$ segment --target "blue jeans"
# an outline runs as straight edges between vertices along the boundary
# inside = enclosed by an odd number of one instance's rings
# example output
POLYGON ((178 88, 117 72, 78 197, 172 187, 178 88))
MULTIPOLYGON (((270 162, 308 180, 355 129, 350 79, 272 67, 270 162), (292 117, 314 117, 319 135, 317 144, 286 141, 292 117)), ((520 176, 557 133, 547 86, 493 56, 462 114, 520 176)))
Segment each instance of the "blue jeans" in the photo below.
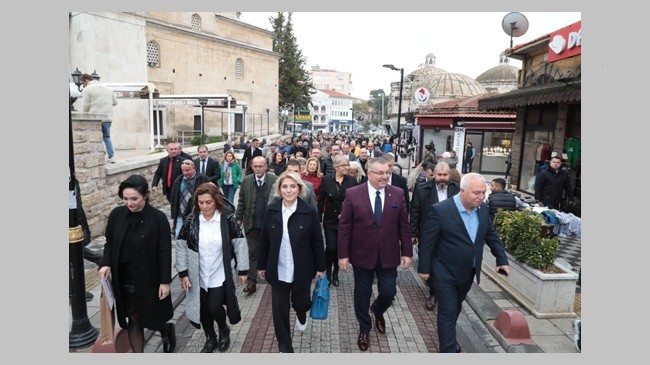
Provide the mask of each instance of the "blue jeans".
POLYGON ((176 219, 175 235, 173 236, 177 239, 180 232, 183 225, 184 219, 185 218, 179 215, 176 219))
POLYGON ((114 155, 114 150, 110 135, 110 130, 112 122, 110 121, 103 121, 102 124, 102 130, 103 140, 108 158, 112 158, 114 155))
POLYGON ((229 185, 223 184, 222 187, 222 191, 224 195, 227 200, 234 204, 235 202, 234 203, 235 190, 234 185, 229 185))

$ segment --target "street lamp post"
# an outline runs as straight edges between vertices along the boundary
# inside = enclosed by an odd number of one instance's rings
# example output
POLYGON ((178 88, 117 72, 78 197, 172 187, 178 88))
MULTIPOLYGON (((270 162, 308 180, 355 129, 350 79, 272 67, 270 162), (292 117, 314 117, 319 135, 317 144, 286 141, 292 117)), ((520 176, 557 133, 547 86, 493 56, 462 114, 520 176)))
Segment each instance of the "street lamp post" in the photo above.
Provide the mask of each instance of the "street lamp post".
POLYGON ((281 107, 280 106, 279 115, 282 120, 284 124, 283 129, 280 133, 285 133, 285 131, 287 127, 287 122, 290 116, 292 117, 293 127, 292 129, 295 136, 295 125, 294 108, 295 108, 294 104, 290 103, 287 103, 281 107))
POLYGON ((205 135, 204 115, 204 108, 207 104, 207 97, 200 97, 199 96, 198 101, 201 107, 201 139, 200 144, 204 144, 205 142, 205 138, 204 133, 205 135))
MULTIPOLYGON (((244 132, 247 130, 246 121, 246 115, 247 107, 246 105, 242 105, 242 109, 243 113, 242 118, 242 128, 244 132)), ((253 128, 252 132, 253 134, 255 133, 254 126, 254 121, 253 124, 253 128)))
POLYGON ((232 142, 231 137, 231 128, 230 111, 232 96, 229 94, 228 93, 227 100, 228 104, 227 109, 227 119, 228 129, 227 127, 228 139, 229 143, 232 142))
MULTIPOLYGON (((86 347, 95 342, 99 334, 98 329, 92 326, 87 314, 83 248, 84 235, 82 227, 79 223, 78 214, 77 198, 76 194, 80 193, 77 189, 77 182, 75 174, 75 165, 73 141, 72 114, 72 109, 70 106, 69 113, 69 227, 69 281, 70 303, 72 314, 72 325, 69 335, 69 348, 79 348, 86 347)), ((72 74, 75 85, 79 88, 82 84, 80 78, 82 74, 77 68, 72 74)))
MULTIPOLYGON (((399 70, 400 72, 400 88, 399 92, 398 111, 397 126, 396 130, 398 141, 397 145, 399 149, 400 139, 400 127, 401 115, 402 99, 403 81, 403 77, 404 69, 402 68, 396 68, 394 65, 390 64, 384 64, 383 67, 388 68, 389 68, 396 71, 399 70)), ((395 157, 395 158, 396 163, 398 159, 398 155, 396 152, 395 157)))
POLYGON ((380 125, 383 125, 384 111, 384 100, 385 94, 382 89, 381 97, 382 95, 381 104, 381 110, 380 121, 380 125))
POLYGON ((267 134, 269 134, 270 122, 270 108, 266 108, 267 118, 267 134))

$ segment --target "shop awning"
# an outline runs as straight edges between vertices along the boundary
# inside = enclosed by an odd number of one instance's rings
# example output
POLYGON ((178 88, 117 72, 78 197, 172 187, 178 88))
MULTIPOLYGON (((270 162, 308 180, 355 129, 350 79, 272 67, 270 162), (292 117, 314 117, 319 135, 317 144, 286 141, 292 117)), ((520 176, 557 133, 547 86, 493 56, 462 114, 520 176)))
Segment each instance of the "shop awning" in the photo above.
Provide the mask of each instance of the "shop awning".
POLYGON ((492 97, 482 99, 478 101, 478 110, 485 110, 512 109, 519 107, 543 104, 562 103, 581 102, 581 80, 570 82, 571 83, 557 82, 540 86, 535 86, 509 92, 492 97))

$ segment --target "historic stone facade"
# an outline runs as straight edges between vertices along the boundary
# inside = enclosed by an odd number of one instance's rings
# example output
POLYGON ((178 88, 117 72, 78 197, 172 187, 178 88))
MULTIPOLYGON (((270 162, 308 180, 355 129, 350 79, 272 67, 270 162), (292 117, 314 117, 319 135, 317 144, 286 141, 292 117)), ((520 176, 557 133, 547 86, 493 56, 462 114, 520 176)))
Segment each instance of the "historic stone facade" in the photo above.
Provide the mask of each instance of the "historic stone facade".
MULTIPOLYGON (((233 135, 259 136, 277 131, 278 112, 279 54, 273 51, 274 33, 241 21, 236 12, 69 12, 70 73, 77 68, 82 72, 89 73, 95 71, 101 76, 100 83, 108 84, 153 85, 160 95, 203 95, 230 94, 238 103, 231 111, 233 135), (236 128, 242 132, 234 133, 236 128)), ((132 98, 119 99, 114 111, 112 130, 113 142, 116 149, 149 149, 152 133, 150 119, 160 120, 160 128, 155 124, 155 135, 162 140, 179 140, 181 131, 197 130, 195 121, 201 114, 201 108, 196 105, 168 105, 157 108, 151 113, 148 99, 132 98)), ((216 109, 207 107, 204 114, 205 131, 208 136, 223 136, 227 134, 228 116, 225 108, 216 109)), ((80 110, 81 98, 74 105, 80 110)))

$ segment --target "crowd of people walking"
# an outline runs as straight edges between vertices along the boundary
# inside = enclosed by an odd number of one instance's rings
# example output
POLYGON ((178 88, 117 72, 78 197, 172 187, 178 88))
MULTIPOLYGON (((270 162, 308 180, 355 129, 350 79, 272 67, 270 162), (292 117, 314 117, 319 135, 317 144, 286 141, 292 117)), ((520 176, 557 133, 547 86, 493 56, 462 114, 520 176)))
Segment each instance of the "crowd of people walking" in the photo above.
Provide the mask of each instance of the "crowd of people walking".
MULTIPOLYGON (((161 158, 150 185, 139 174, 122 181, 118 194, 125 204, 111 212, 106 231, 107 242, 99 275, 112 279, 120 325, 127 329, 134 353, 143 351, 143 327, 160 331, 167 352, 173 352, 175 345, 174 325, 167 322, 172 318, 170 282, 172 237, 176 247, 175 266, 187 297, 186 314, 191 323, 205 332, 206 342, 201 352, 226 351, 230 344, 230 327, 241 320, 236 289, 252 296, 257 290, 258 280, 265 280, 271 286, 273 323, 280 352, 293 352, 290 308, 296 313, 295 328, 302 332, 307 328, 311 286, 318 277, 326 276, 333 290, 340 285, 339 271, 352 269, 354 277, 354 308, 358 329, 358 348, 366 352, 370 346, 368 335, 373 325, 379 334, 386 334, 384 314, 395 298, 397 270, 410 268, 415 246, 420 251, 416 271, 429 288, 429 295, 421 300, 427 310, 436 310, 441 352, 460 352, 455 330, 462 303, 474 280, 479 282, 483 245, 488 245, 496 259, 498 269, 509 275, 510 269, 502 243, 493 226, 486 189, 487 181, 471 167, 475 151, 470 142, 466 145, 462 177, 431 145, 424 155, 419 182, 410 187, 395 165, 396 141, 388 137, 375 139, 351 134, 302 135, 294 138, 281 138, 271 143, 255 138, 245 145, 242 161, 238 161, 230 144, 220 160, 208 156, 208 146, 197 146, 198 158, 192 160, 175 141, 167 145, 167 156, 161 158), (171 206, 171 229, 164 214, 148 204, 149 190, 156 192, 160 185, 171 206), (374 301, 370 303, 375 279, 378 286, 374 301)), ((539 194, 545 200, 564 186, 564 181, 549 173, 539 194)), ((511 200, 501 194, 493 199, 499 207, 512 208, 511 200)), ((503 178, 491 182, 493 190, 506 193, 503 178)))

